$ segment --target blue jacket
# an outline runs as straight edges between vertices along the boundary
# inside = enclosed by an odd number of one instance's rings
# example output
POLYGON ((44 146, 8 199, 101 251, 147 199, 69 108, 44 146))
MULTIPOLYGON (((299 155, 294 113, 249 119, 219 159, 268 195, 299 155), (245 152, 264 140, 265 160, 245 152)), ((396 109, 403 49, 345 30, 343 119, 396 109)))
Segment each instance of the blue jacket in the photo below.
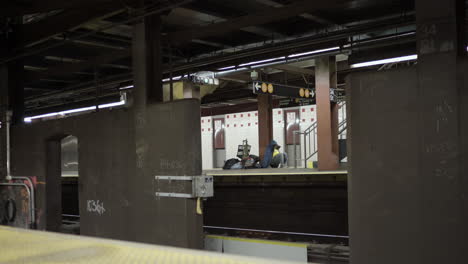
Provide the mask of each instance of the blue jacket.
POLYGON ((264 157, 261 163, 262 168, 268 168, 270 165, 272 158, 273 158, 274 146, 278 144, 277 143, 275 140, 272 140, 271 142, 266 148, 265 152, 264 157))

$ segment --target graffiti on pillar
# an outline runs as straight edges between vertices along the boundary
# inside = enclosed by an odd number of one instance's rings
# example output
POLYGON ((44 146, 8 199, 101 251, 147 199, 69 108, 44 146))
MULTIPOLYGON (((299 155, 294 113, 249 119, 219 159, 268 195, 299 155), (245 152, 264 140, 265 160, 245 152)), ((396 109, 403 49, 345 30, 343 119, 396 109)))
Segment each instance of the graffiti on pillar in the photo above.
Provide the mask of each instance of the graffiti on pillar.
POLYGON ((436 123, 436 132, 440 134, 441 129, 449 124, 449 118, 454 112, 454 108, 448 101, 444 99, 440 104, 436 105, 435 109, 436 123))
POLYGON ((184 167, 184 163, 178 160, 174 160, 162 159, 160 161, 160 165, 161 169, 165 170, 178 169, 183 169, 184 167))
POLYGON ((441 52, 451 52, 455 50, 455 43, 452 38, 449 23, 440 23, 436 24, 432 23, 430 23, 419 26, 420 44, 419 51, 422 54, 429 54, 441 52))
POLYGON ((104 207, 104 203, 99 200, 87 200, 87 211, 91 213, 95 213, 99 215, 103 215, 105 212, 106 211, 104 207))

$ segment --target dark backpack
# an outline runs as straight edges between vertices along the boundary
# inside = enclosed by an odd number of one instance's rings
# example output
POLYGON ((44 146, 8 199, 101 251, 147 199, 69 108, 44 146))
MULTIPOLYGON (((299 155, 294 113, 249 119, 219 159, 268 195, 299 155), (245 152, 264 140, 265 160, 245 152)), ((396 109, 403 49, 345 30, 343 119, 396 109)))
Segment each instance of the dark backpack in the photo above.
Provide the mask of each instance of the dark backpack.
POLYGON ((239 162, 240 162, 240 160, 235 158, 231 159, 230 159, 226 161, 223 167, 224 170, 228 170, 229 169, 235 164, 239 162))

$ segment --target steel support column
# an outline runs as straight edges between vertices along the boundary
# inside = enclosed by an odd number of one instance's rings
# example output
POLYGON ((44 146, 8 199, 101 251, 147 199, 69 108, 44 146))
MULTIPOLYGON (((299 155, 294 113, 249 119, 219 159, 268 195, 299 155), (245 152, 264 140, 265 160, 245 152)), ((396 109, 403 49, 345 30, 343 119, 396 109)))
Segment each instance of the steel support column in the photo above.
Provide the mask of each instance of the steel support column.
POLYGON ((161 39, 161 18, 157 15, 145 17, 143 24, 142 22, 134 26, 134 35, 133 58, 139 58, 133 62, 134 72, 134 79, 135 85, 139 90, 135 89, 134 96, 135 105, 138 107, 142 107, 151 102, 163 102, 162 74, 161 39))
POLYGON ((324 56, 316 59, 316 87, 317 109, 317 130, 318 152, 318 166, 319 170, 335 170, 339 168, 338 151, 338 113, 337 104, 330 102, 330 88, 336 87, 336 59, 333 57, 324 56))
POLYGON ((271 95, 260 94, 258 96, 258 109, 259 141, 259 150, 260 158, 263 159, 265 152, 265 150, 268 145, 273 139, 273 118, 272 114, 273 104, 271 95))
POLYGON ((465 0, 416 0, 417 34, 418 52, 419 106, 419 121, 418 125, 420 138, 419 171, 421 193, 421 233, 424 237, 420 240, 421 252, 421 263, 464 263, 466 259, 466 253, 468 249, 465 239, 468 234, 467 222, 467 175, 462 172, 462 167, 467 165, 466 150, 462 149, 467 137, 466 131, 467 113, 466 105, 468 101, 465 95, 467 87, 463 85, 463 74, 466 74, 466 68, 462 68, 461 59, 466 56, 465 44, 463 40, 465 20, 465 0))
MULTIPOLYGON (((24 87, 23 83, 24 73, 24 66, 22 60, 17 60, 1 65, 0 65, 4 87, 2 95, 3 99, 0 102, 5 104, 7 108, 13 112, 12 121, 13 124, 20 124, 24 122, 24 87)), ((0 34, 0 55, 8 55, 12 50, 16 50, 21 48, 23 44, 23 26, 21 20, 17 19, 17 23, 13 23, 9 25, 4 34, 0 34)))
MULTIPOLYGON (((0 120, 1 124, 0 133, 0 177, 4 177, 7 173, 6 164, 6 144, 7 139, 6 132, 6 118, 8 110, 13 112, 12 123, 15 124, 19 124, 23 123, 24 115, 24 98, 23 75, 24 70, 22 60, 16 61, 4 64, 0 64, 0 120)), ((22 43, 22 24, 11 24, 6 31, 9 32, 0 32, 0 56, 6 56, 10 51, 21 47, 22 43)))

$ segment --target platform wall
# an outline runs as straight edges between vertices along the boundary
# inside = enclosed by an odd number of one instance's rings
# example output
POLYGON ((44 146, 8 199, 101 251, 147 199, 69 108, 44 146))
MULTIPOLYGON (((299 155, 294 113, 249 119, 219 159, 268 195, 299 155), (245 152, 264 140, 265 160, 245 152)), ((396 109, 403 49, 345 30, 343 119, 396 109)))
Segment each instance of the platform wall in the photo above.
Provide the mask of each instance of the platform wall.
MULTIPOLYGON (((60 157, 61 147, 60 140, 69 135, 77 136, 79 144, 79 196, 81 231, 82 235, 193 248, 200 248, 202 243, 202 216, 196 214, 196 199, 157 198, 154 194, 158 187, 158 183, 154 181, 154 175, 201 175, 200 108, 200 101, 192 99, 186 99, 169 103, 149 105, 146 111, 151 118, 146 120, 144 132, 148 134, 143 146, 147 149, 136 148, 135 115, 132 109, 107 110, 79 116, 28 124, 12 128, 12 175, 35 176, 37 181, 36 203, 37 225, 39 230, 59 231, 61 222, 61 201, 60 197, 61 167, 60 157), (136 167, 144 172, 137 174, 136 167)), ((23 206, 24 198, 10 191, 9 196, 23 206)), ((24 214, 20 214, 17 222, 12 224, 17 227, 25 227, 24 214)), ((0 189, 0 199, 5 198, 0 189)))

